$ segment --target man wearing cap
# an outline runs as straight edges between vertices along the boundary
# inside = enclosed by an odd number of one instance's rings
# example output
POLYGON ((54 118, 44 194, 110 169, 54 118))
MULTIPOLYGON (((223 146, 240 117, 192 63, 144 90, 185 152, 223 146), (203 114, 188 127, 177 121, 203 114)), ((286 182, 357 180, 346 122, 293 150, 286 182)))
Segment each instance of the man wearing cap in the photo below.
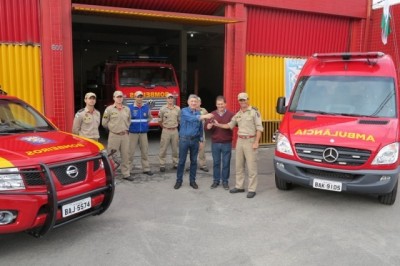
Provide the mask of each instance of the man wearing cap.
POLYGON ((113 150, 120 151, 121 159, 121 171, 123 178, 129 181, 134 181, 133 177, 130 176, 129 161, 129 138, 128 131, 131 120, 131 115, 130 111, 128 107, 123 105, 123 93, 120 91, 115 91, 113 95, 114 104, 107 107, 103 115, 102 122, 102 126, 107 129, 109 132, 107 149, 109 153, 113 150))
POLYGON ((162 132, 160 142, 160 149, 159 153, 160 169, 161 172, 165 172, 166 154, 167 149, 170 144, 172 151, 172 156, 173 168, 177 170, 178 162, 178 149, 179 137, 178 128, 180 117, 180 108, 174 104, 174 96, 168 92, 166 96, 167 100, 167 104, 160 108, 159 115, 159 122, 162 132))
POLYGON ((210 114, 201 115, 198 109, 199 105, 198 100, 198 96, 191 94, 188 99, 188 103, 189 107, 186 107, 181 110, 180 120, 179 143, 179 161, 177 171, 177 176, 176 183, 173 188, 178 189, 181 187, 183 180, 183 174, 185 169, 186 158, 189 151, 190 153, 190 186, 194 189, 198 189, 198 184, 197 186, 196 179, 197 159, 199 147, 199 143, 203 141, 203 125, 201 121, 205 119, 210 119, 214 116, 210 114))
POLYGON ((100 137, 99 132, 99 127, 101 118, 100 116, 100 112, 94 108, 96 101, 96 96, 93 92, 88 92, 85 96, 84 101, 86 105, 85 108, 79 110, 76 114, 74 118, 72 132, 74 134, 97 141, 98 141, 100 137))
POLYGON ((236 193, 245 192, 244 186, 245 164, 247 164, 249 179, 247 198, 252 198, 256 195, 257 179, 257 156, 260 138, 263 131, 261 116, 257 109, 249 105, 248 101, 249 99, 247 93, 242 92, 238 94, 240 109, 228 124, 221 124, 214 120, 214 125, 221 128, 232 129, 236 126, 238 126, 238 137, 236 145, 236 183, 235 188, 231 189, 229 193, 236 193))
POLYGON ((139 91, 135 91, 135 102, 129 106, 131 114, 131 122, 129 128, 129 141, 130 145, 129 149, 130 153, 129 158, 130 165, 130 169, 133 169, 133 165, 134 155, 138 143, 141 151, 141 161, 143 173, 151 176, 153 174, 150 169, 148 158, 148 142, 147 133, 149 129, 149 123, 152 119, 150 107, 148 104, 143 104, 143 92, 139 91))

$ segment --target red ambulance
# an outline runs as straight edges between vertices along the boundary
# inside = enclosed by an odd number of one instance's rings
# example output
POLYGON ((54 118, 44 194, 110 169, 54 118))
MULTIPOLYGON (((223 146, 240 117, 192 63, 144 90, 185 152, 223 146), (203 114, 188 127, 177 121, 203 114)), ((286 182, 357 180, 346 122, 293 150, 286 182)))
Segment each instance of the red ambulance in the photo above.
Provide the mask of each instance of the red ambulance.
POLYGON ((381 203, 391 205, 395 202, 400 171, 399 152, 400 133, 399 128, 400 95, 397 84, 396 70, 391 57, 380 52, 369 52, 365 53, 349 53, 315 54, 305 63, 287 105, 283 96, 277 100, 277 112, 284 115, 276 136, 276 146, 274 159, 275 179, 276 187, 281 190, 289 190, 292 184, 296 184, 329 191, 359 193, 377 195, 381 203))

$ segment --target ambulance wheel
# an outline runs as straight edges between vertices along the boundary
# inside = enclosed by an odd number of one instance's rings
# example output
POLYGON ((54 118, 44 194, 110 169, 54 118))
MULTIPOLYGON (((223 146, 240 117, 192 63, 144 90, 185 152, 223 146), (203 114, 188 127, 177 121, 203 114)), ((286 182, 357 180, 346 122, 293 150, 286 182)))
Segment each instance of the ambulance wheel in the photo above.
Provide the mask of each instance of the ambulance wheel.
POLYGON ((387 194, 381 195, 378 197, 380 202, 381 203, 387 205, 393 205, 396 199, 398 183, 398 181, 395 186, 391 192, 387 194))
POLYGON ((276 187, 280 190, 287 190, 291 189, 292 185, 292 183, 287 182, 275 174, 275 181, 276 187))

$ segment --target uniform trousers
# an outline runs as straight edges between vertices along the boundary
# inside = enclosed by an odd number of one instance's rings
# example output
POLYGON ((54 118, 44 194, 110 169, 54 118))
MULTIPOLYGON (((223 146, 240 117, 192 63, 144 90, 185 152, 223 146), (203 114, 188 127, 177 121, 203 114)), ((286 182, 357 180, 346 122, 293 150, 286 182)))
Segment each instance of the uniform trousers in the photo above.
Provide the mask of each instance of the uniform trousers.
POLYGON ((171 145, 172 155, 172 162, 175 167, 178 163, 178 152, 179 138, 179 134, 177 128, 173 130, 167 129, 163 129, 162 131, 160 143, 159 159, 161 167, 165 167, 166 161, 166 155, 168 147, 169 146, 171 145))
POLYGON ((121 161, 121 172, 124 178, 125 177, 129 177, 130 175, 129 150, 129 138, 128 134, 122 135, 117 134, 110 132, 108 138, 107 152, 108 151, 109 155, 113 149, 114 150, 120 151, 121 161))
POLYGON ((248 188, 248 192, 255 192, 257 187, 258 181, 257 175, 258 175, 257 163, 257 159, 258 149, 253 149, 252 146, 256 138, 250 138, 246 139, 238 138, 236 146, 236 166, 235 164, 236 172, 236 183, 235 187, 239 189, 244 189, 245 169, 246 164, 247 166, 249 179, 248 188))
POLYGON ((148 159, 148 147, 149 149, 147 133, 129 133, 129 159, 130 165, 129 169, 132 170, 133 166, 134 156, 136 149, 138 143, 141 151, 141 160, 142 168, 143 172, 147 172, 150 171, 150 167, 148 159))

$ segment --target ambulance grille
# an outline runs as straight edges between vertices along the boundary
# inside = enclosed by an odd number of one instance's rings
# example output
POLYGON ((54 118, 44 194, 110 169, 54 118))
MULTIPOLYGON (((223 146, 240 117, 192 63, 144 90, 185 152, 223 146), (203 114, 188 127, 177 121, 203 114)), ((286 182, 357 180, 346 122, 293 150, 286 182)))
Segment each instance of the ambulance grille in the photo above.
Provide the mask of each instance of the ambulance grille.
POLYGON ((64 165, 55 167, 54 168, 50 168, 59 181, 62 185, 66 185, 76 183, 85 180, 87 173, 87 166, 88 162, 84 161, 85 162, 72 163, 68 163, 64 165), (67 172, 72 169, 74 170, 77 169, 76 177, 75 175, 68 175, 67 172))
POLYGON ((330 171, 321 170, 317 169, 303 168, 298 168, 306 174, 312 177, 317 178, 331 179, 336 180, 340 179, 341 180, 352 180, 357 178, 361 176, 347 173, 336 172, 330 171))
POLYGON ((297 154, 301 159, 321 163, 332 164, 336 165, 355 166, 363 165, 369 158, 372 153, 368 150, 356 149, 352 148, 332 146, 323 145, 303 144, 296 144, 295 146, 297 154), (324 151, 331 148, 337 151, 338 155, 337 159, 332 162, 328 161, 324 157, 324 151))

